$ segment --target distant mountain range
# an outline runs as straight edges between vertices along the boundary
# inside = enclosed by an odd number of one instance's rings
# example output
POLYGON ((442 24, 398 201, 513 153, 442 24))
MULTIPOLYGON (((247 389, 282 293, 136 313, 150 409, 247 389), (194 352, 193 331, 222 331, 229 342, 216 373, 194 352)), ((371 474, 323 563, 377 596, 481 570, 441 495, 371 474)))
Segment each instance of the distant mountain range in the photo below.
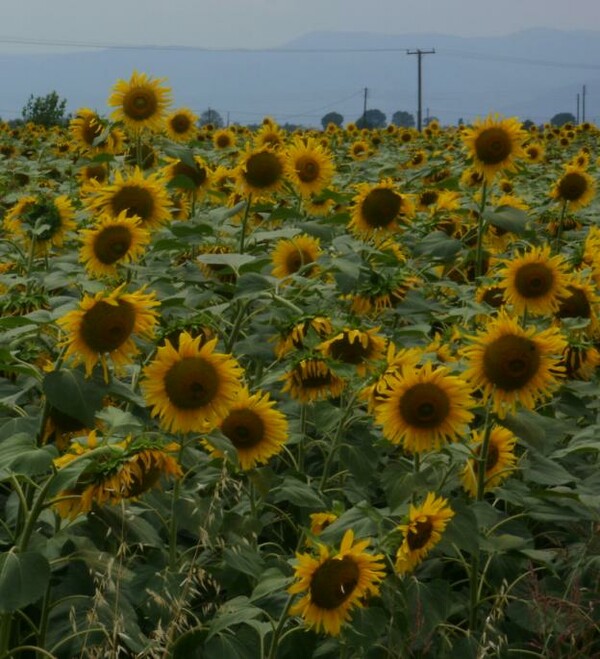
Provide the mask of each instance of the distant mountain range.
POLYGON ((535 28, 502 37, 467 38, 438 34, 412 34, 384 35, 368 33, 311 32, 276 49, 263 51, 207 50, 200 48, 113 48, 57 54, 0 55, 0 118, 18 118, 30 94, 42 95, 55 90, 68 101, 68 112, 86 106, 108 114, 107 99, 118 78, 128 79, 135 68, 155 77, 166 77, 173 91, 175 106, 189 106, 199 114, 210 107, 232 123, 258 123, 267 113, 282 123, 320 126, 320 118, 329 111, 339 111, 347 122, 356 120, 363 113, 364 91, 367 87, 367 108, 379 108, 389 119, 397 109, 417 113, 417 56, 409 56, 405 50, 436 50, 422 58, 424 111, 449 124, 494 112, 542 123, 560 111, 576 113, 578 92, 582 117, 584 84, 586 119, 600 123, 600 31, 562 31, 535 28))

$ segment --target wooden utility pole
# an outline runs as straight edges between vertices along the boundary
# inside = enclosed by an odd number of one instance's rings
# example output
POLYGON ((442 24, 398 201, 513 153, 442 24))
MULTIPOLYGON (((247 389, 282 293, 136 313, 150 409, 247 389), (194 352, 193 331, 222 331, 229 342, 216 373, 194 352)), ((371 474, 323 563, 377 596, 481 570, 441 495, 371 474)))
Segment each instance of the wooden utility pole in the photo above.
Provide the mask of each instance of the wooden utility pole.
POLYGON ((364 89, 364 93, 363 114, 363 127, 367 127, 366 117, 367 107, 368 88, 366 86, 364 89))
POLYGON ((418 102, 417 125, 419 132, 422 130, 422 56, 428 54, 435 54, 435 49, 426 51, 419 49, 413 51, 407 50, 407 55, 417 55, 418 69, 418 102))
POLYGON ((583 85, 582 94, 582 122, 585 123, 586 119, 586 85, 583 85))

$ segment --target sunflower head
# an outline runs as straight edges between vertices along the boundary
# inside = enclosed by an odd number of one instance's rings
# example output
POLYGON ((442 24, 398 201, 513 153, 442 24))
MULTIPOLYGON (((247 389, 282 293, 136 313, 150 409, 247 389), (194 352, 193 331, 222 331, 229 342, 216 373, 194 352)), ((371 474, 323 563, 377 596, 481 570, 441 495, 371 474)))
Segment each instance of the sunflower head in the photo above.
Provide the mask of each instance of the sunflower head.
POLYGON ((317 274, 318 269, 315 263, 321 253, 320 243, 319 239, 305 234, 288 239, 282 239, 277 242, 272 253, 273 275, 280 279, 288 278, 297 273, 307 276, 313 276, 317 274))
POLYGON ((568 205, 571 210, 575 210, 583 207, 589 204, 594 197, 595 193, 595 186, 593 178, 581 167, 575 164, 565 166, 565 172, 555 184, 551 192, 551 197, 568 205))
POLYGON ((312 138, 305 138, 296 137, 286 152, 286 171, 289 179, 301 195, 306 196, 319 193, 329 184, 334 172, 333 162, 330 154, 312 138))
MULTIPOLYGON (((515 470, 516 458, 514 451, 516 443, 516 437, 506 428, 499 426, 493 426, 490 432, 488 443, 488 449, 485 464, 484 491, 488 492, 499 485, 515 470)), ((474 431, 472 437, 471 448, 473 456, 467 462, 461 476, 463 487, 473 498, 477 495, 479 472, 482 466, 481 450, 483 443, 483 432, 474 431)))
POLYGON ((145 130, 156 132, 162 130, 166 111, 171 102, 171 89, 162 85, 165 79, 154 79, 145 74, 134 71, 129 81, 118 80, 108 101, 108 105, 116 108, 110 116, 117 121, 122 121, 126 128, 135 133, 145 130))
POLYGON ((175 142, 186 143, 193 139, 196 133, 196 128, 198 117, 189 108, 179 108, 168 115, 165 120, 165 128, 168 137, 175 142))
POLYGON ((285 162, 282 155, 271 147, 264 146, 256 150, 246 149, 236 170, 237 189, 243 194, 251 194, 256 198, 267 198, 280 189, 284 181, 285 169, 285 162))
POLYGON ((375 185, 366 183, 358 185, 358 195, 353 199, 354 207, 349 227, 352 231, 360 237, 368 238, 379 233, 388 233, 397 230, 400 223, 412 215, 414 208, 410 199, 405 195, 400 194, 391 180, 387 179, 375 185))
POLYGON ((337 398, 345 388, 345 381, 334 373, 323 358, 306 358, 300 360, 287 374, 283 376, 284 382, 283 392, 290 392, 291 397, 304 403, 330 398, 337 398))

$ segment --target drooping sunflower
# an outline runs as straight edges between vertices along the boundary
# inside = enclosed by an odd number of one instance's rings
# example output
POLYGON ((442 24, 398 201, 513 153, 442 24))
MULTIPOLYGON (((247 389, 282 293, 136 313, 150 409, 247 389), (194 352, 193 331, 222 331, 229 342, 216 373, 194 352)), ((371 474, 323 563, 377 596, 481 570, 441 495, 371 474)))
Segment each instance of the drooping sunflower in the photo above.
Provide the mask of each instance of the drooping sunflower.
POLYGON ((169 164, 162 170, 166 180, 176 190, 181 194, 197 199, 201 198, 206 192, 210 186, 212 173, 210 168, 206 162, 199 156, 193 156, 193 166, 190 161, 186 162, 180 159, 172 158, 168 158, 169 164))
POLYGON ((109 215, 101 216, 94 227, 80 231, 81 244, 79 260, 83 262, 89 274, 96 277, 115 277, 118 273, 118 265, 134 262, 141 258, 150 240, 150 235, 141 225, 140 220, 136 217, 129 217, 124 209, 116 218, 109 215))
POLYGON ((497 317, 491 321, 481 333, 471 338, 472 343, 463 349, 463 355, 468 359, 468 367, 462 376, 482 391, 484 402, 492 400, 494 412, 501 418, 514 411, 518 402, 528 409, 533 409, 538 401, 550 396, 558 386, 561 370, 558 364, 561 355, 566 346, 566 341, 557 328, 549 328, 541 331, 532 326, 525 329, 502 308, 497 317))
POLYGON ((334 167, 331 155, 313 138, 302 138, 297 136, 287 148, 285 157, 286 171, 289 179, 300 194, 304 197, 320 193, 330 182, 334 173, 334 167))
POLYGON ((551 190, 551 197, 568 205, 569 209, 573 211, 586 206, 591 202, 595 194, 595 186, 594 179, 582 168, 577 165, 566 165, 564 174, 560 177, 551 190))
POLYGON ((327 317, 321 316, 315 316, 295 324, 280 337, 275 348, 275 354, 279 360, 294 350, 299 350, 303 349, 305 340, 307 335, 311 330, 315 333, 315 337, 324 338, 332 333, 333 329, 332 323, 327 317))
POLYGON ((273 265, 272 275, 280 279, 284 279, 300 272, 304 276, 310 277, 317 275, 318 269, 315 263, 319 257, 321 253, 320 243, 319 239, 305 234, 301 234, 289 239, 282 239, 277 242, 273 250, 271 257, 273 265))
POLYGON ((341 394, 345 387, 345 381, 333 372, 324 359, 316 358, 307 358, 301 360, 289 371, 283 376, 284 381, 283 392, 289 392, 291 397, 303 403, 337 397, 341 394))
POLYGON ((198 119, 197 115, 187 108, 180 108, 168 114, 165 120, 165 127, 167 135, 170 139, 176 142, 185 143, 189 142, 196 134, 196 127, 198 119))
POLYGON ((108 100, 108 105, 116 108, 110 117, 117 121, 122 121, 126 128, 135 133, 145 130, 159 133, 162 129, 166 111, 171 102, 171 92, 170 88, 163 86, 164 79, 154 79, 144 73, 138 73, 135 69, 129 81, 119 79, 113 88, 112 93, 108 100))
POLYGON ((567 266, 564 259, 561 255, 551 256, 551 247, 547 245, 542 247, 538 247, 504 262, 505 266, 500 272, 500 279, 497 285, 504 290, 504 298, 506 303, 511 304, 516 314, 521 314, 525 311, 535 315, 542 315, 553 314, 558 310, 561 299, 568 295, 567 286, 568 281, 567 266))
MULTIPOLYGON (((501 426, 493 426, 490 432, 488 450, 485 468, 484 492, 490 491, 499 485, 514 471, 517 459, 514 451, 517 440, 511 431, 501 426)), ((473 431, 471 445, 471 451, 474 457, 469 458, 461 475, 461 480, 463 487, 472 497, 476 497, 478 486, 478 473, 481 465, 480 458, 484 435, 483 431, 473 431)))
MULTIPOLYGON (((124 500, 136 499, 149 490, 160 486, 161 477, 181 478, 182 474, 181 466, 172 454, 179 451, 180 447, 176 442, 167 444, 160 440, 143 437, 134 439, 128 438, 122 442, 104 445, 105 450, 95 458, 90 457, 90 461, 73 487, 60 492, 54 507, 61 517, 71 519, 91 511, 93 506, 114 505, 124 500)), ((98 448, 96 432, 92 431, 88 437, 86 445, 75 443, 66 454, 55 460, 55 467, 59 469, 66 467, 75 459, 98 448)))
POLYGON ((427 362, 422 368, 402 368, 397 376, 388 381, 387 397, 376 406, 374 411, 377 423, 381 425, 384 437, 394 444, 401 444, 409 453, 419 453, 439 449, 449 442, 459 441, 473 417, 471 410, 475 403, 471 395, 471 388, 467 382, 459 377, 450 375, 447 367, 433 368, 431 362, 427 362))
MULTIPOLYGON (((267 463, 269 459, 280 452, 288 437, 288 424, 285 415, 274 408, 275 401, 269 400, 269 393, 258 393, 251 395, 245 388, 240 391, 236 400, 218 426, 221 431, 231 442, 236 450, 240 466, 244 470, 253 469, 256 465, 267 463)), ((205 443, 213 455, 222 458, 222 454, 211 446, 208 439, 205 443)))
POLYGON ((501 171, 515 171, 515 160, 525 157, 523 146, 528 134, 523 129, 519 120, 515 118, 502 119, 497 116, 489 116, 484 120, 476 120, 472 126, 463 131, 462 136, 463 141, 473 162, 472 167, 482 174, 488 182, 492 181, 497 173, 501 171))
POLYGON ((154 293, 146 294, 142 289, 133 293, 125 293, 123 284, 111 292, 102 291, 93 296, 85 295, 78 309, 68 312, 56 322, 67 335, 61 344, 66 347, 65 359, 72 357, 75 364, 83 362, 88 378, 97 362, 102 364, 106 378, 107 374, 106 355, 108 355, 118 371, 139 352, 133 340, 134 335, 151 338, 157 322, 157 312, 153 309, 159 305, 154 293))
POLYGON ((75 212, 69 199, 66 195, 52 197, 39 194, 22 197, 6 214, 4 218, 4 228, 15 236, 23 236, 28 244, 33 239, 35 239, 37 251, 45 251, 49 246, 62 247, 66 233, 76 228, 75 217, 75 212))
POLYGON ((564 369, 565 374, 568 379, 577 380, 590 381, 597 372, 600 365, 600 353, 597 348, 589 345, 579 344, 568 345, 563 353, 562 358, 559 363, 560 367, 564 369))
POLYGON ((410 505, 408 523, 402 524, 397 527, 404 535, 403 541, 397 552, 395 566, 398 573, 402 575, 412 571, 420 564, 434 546, 438 544, 449 522, 455 514, 445 498, 437 496, 429 491, 425 500, 420 506, 410 505))
POLYGON ((384 358, 387 344, 386 338, 378 334, 379 327, 365 330, 346 328, 333 337, 317 346, 324 356, 356 367, 358 375, 365 375, 368 371, 373 369, 376 362, 384 358))
POLYGON ((275 151, 272 147, 264 146, 258 149, 254 150, 247 146, 235 171, 237 189, 241 194, 250 195, 257 199, 269 198, 273 194, 281 189, 284 180, 285 170, 285 162, 282 154, 275 151))
POLYGON ((363 183, 357 186, 358 193, 353 200, 354 206, 349 228, 357 236, 363 238, 369 238, 379 233, 389 233, 397 230, 400 223, 413 214, 414 208, 413 204, 409 197, 396 191, 396 187, 392 179, 385 179, 374 185, 363 183))
POLYGON ((128 217, 136 216, 141 220, 143 228, 150 229, 158 228, 171 219, 169 195, 161 179, 156 174, 145 176, 137 166, 131 173, 125 175, 117 170, 113 184, 98 187, 95 193, 85 200, 86 205, 93 211, 104 213, 117 217, 125 210, 128 217))
POLYGON ((169 340, 159 348, 153 361, 144 368, 141 386, 147 404, 152 406, 151 416, 158 416, 163 427, 170 432, 208 432, 227 416, 229 410, 235 403, 241 388, 242 369, 231 355, 214 352, 218 339, 211 340, 200 346, 201 337, 194 338, 186 332, 182 332, 176 349, 169 340))
POLYGON ((573 318, 580 318, 589 319, 590 322, 586 329, 587 333, 591 335, 595 334, 598 328, 598 310, 600 303, 600 296, 598 295, 596 287, 591 279, 580 276, 571 278, 567 286, 567 293, 561 301, 555 315, 558 319, 573 318))
POLYGON ((382 554, 371 555, 365 551, 369 544, 369 540, 361 540, 355 543, 353 530, 347 530, 342 540, 339 551, 335 552, 323 544, 317 543, 318 558, 308 553, 296 554, 297 564, 295 571, 296 582, 287 589, 290 594, 304 593, 301 599, 290 608, 290 616, 300 615, 304 620, 306 625, 318 632, 323 631, 333 636, 339 635, 342 626, 350 617, 352 608, 362 605, 362 601, 368 597, 377 595, 379 591, 378 585, 385 576, 383 558, 382 554))

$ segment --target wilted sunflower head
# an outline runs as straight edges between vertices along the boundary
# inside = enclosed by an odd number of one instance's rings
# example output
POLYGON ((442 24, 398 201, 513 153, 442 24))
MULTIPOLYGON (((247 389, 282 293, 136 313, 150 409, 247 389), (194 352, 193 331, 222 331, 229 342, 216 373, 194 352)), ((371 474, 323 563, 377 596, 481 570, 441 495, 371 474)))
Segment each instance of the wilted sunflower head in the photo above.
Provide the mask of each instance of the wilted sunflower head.
POLYGON ((338 397, 345 387, 345 381, 334 373, 323 358, 306 358, 299 361, 283 376, 284 384, 282 391, 289 392, 291 397, 304 403, 319 400, 338 397))
POLYGON ((129 81, 118 80, 108 101, 108 105, 116 108, 110 116, 117 121, 122 121, 126 128, 138 134, 141 130, 149 130, 156 133, 162 130, 166 110, 171 102, 171 92, 170 88, 163 86, 164 79, 154 79, 145 74, 134 71, 129 81))

